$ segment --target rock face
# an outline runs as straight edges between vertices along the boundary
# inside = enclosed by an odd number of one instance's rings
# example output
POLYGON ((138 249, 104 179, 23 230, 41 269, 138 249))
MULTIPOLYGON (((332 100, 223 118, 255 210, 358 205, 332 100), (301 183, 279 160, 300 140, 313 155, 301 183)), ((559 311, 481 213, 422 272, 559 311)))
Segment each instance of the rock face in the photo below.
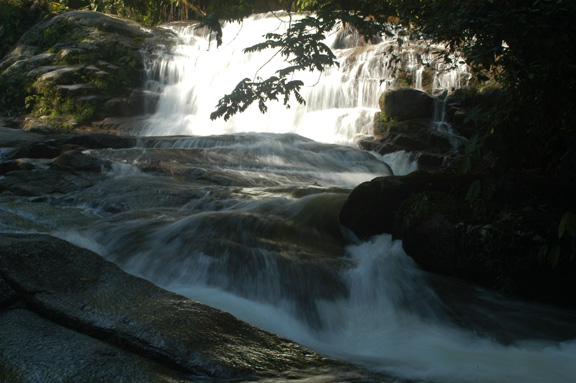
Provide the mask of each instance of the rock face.
POLYGON ((65 241, 45 235, 1 234, 0 239, 0 349, 0 381, 30 381, 34 376, 56 381, 138 381, 155 382, 188 381, 195 377, 247 379, 262 376, 279 376, 286 372, 306 374, 308 369, 327 368, 345 371, 345 366, 316 354, 293 343, 244 323, 228 314, 161 289, 149 282, 129 275, 91 251, 74 246, 65 241))
POLYGON ((349 228, 361 239, 367 239, 372 236, 383 233, 392 233, 398 237, 402 237, 402 221, 400 213, 403 202, 412 196, 424 192, 446 192, 454 188, 465 189, 470 180, 466 178, 460 179, 457 184, 453 181, 457 178, 449 170, 445 173, 421 173, 398 177, 380 177, 358 185, 350 194, 340 213, 340 223, 349 228))
POLYGON ((440 99, 446 95, 437 98, 420 90, 408 88, 384 91, 380 99, 380 106, 381 112, 375 115, 374 124, 374 138, 367 138, 360 140, 359 144, 363 149, 375 151, 383 155, 399 151, 409 152, 417 160, 420 167, 457 166, 460 162, 467 138, 459 134, 456 128, 441 118, 444 113, 445 102, 440 99))
POLYGON ((400 122, 417 119, 432 119, 434 116, 434 98, 427 93, 416 89, 405 88, 387 91, 381 96, 380 107, 384 114, 386 119, 400 122))
POLYGON ((136 143, 134 138, 117 136, 109 134, 89 133, 77 135, 67 134, 55 134, 47 136, 24 131, 5 128, 0 128, 0 150, 3 155, 0 164, 0 173, 3 177, 0 182, 0 192, 6 191, 15 195, 28 196, 38 196, 56 193, 68 193, 84 189, 94 185, 87 174, 98 173, 110 169, 110 162, 95 158, 81 151, 88 149, 115 148, 130 148, 136 143))
POLYGON ((72 11, 60 14, 38 24, 23 35, 16 46, 0 63, 0 82, 6 95, 0 103, 0 115, 18 115, 28 111, 31 116, 25 125, 28 129, 53 130, 70 130, 77 126, 110 116, 131 116, 145 112, 145 93, 139 88, 143 82, 143 60, 140 51, 154 35, 140 27, 137 23, 90 11, 72 11))
POLYGON ((530 175, 512 174, 506 189, 494 196, 488 206, 467 203, 465 196, 472 182, 483 179, 481 175, 459 175, 449 169, 433 171, 420 171, 407 176, 377 178, 354 189, 340 212, 340 222, 362 239, 382 233, 391 233, 402 239, 404 250, 424 268, 430 271, 459 278, 527 300, 551 304, 576 310, 576 263, 573 240, 567 238, 560 240, 554 223, 559 222, 575 192, 556 186, 553 181, 530 175))

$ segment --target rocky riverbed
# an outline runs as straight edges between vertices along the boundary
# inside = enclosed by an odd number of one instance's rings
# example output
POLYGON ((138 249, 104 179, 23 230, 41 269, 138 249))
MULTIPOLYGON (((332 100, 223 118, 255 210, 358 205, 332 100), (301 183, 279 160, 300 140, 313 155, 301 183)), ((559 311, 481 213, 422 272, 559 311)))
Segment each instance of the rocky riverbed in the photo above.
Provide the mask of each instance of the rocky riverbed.
MULTIPOLYGON (((381 164, 381 176, 351 190, 308 183, 293 189, 281 186, 282 176, 270 181, 237 166, 234 158, 223 155, 238 137, 218 137, 223 147, 212 153, 205 149, 160 151, 183 137, 167 138, 163 141, 129 135, 156 98, 141 88, 144 60, 140 52, 170 33, 164 30, 147 30, 134 23, 93 12, 64 13, 33 27, 1 62, 4 115, 0 127, 0 378, 11 382, 68 381, 186 382, 207 379, 226 381, 311 379, 321 381, 391 381, 387 378, 316 354, 287 340, 247 324, 226 313, 177 295, 125 272, 99 254, 50 235, 62 228, 87 230, 95 222, 110 232, 121 228, 123 222, 151 219, 150 230, 170 222, 180 208, 198 212, 207 199, 217 212, 230 198, 256 186, 250 199, 276 193, 296 198, 330 192, 320 209, 308 199, 300 206, 299 218, 309 211, 315 213, 303 220, 310 227, 306 236, 295 231, 291 219, 261 225, 254 211, 242 212, 247 224, 260 225, 269 237, 249 238, 252 244, 266 243, 305 267, 312 254, 321 258, 306 277, 318 275, 330 288, 294 292, 299 308, 308 309, 312 300, 339 297, 346 294, 334 271, 340 267, 345 240, 340 231, 343 226, 361 240, 387 232, 403 240, 404 250, 426 270, 474 282, 514 297, 576 310, 576 262, 573 238, 558 236, 558 224, 575 194, 545 177, 524 172, 512 173, 506 186, 488 205, 470 204, 465 200, 472 184, 489 180, 485 172, 460 175, 455 167, 464 159, 464 145, 475 129, 461 117, 487 95, 467 104, 464 90, 446 99, 446 123, 458 127, 459 134, 432 128, 437 100, 425 92, 403 89, 384 94, 380 114, 376 116, 374 137, 363 137, 359 146, 383 154, 404 150, 411 153, 424 169, 409 176, 390 176, 389 168, 381 164), (114 178, 111 174, 135 174, 134 179, 114 178), (210 164, 223 160, 228 172, 210 164), (153 179, 149 174, 167 176, 153 179), (317 231, 323 239, 313 239, 317 231)), ((283 137, 315 153, 334 153, 360 161, 371 155, 289 136, 283 137)), ((248 254, 251 250, 231 236, 224 247, 248 254)), ((145 247, 147 231, 136 231, 135 245, 145 247)), ((290 284, 304 274, 295 268, 282 283, 290 284)), ((222 229, 222 219, 214 214, 210 224, 222 229)), ((235 271, 247 258, 238 258, 229 267, 235 271)), ((208 245, 213 238, 208 234, 197 241, 208 245)), ((243 158, 255 157, 248 149, 243 158)), ((248 277, 239 273, 237 283, 248 277)))

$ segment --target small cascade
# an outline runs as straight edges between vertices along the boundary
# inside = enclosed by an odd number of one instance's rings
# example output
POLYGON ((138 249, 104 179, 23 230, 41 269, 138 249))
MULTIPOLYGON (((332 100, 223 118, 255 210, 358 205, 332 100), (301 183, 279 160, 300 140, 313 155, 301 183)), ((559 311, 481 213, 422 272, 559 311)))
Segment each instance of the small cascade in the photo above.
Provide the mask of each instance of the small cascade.
MULTIPOLYGON (((436 93, 434 107, 434 117, 431 126, 433 130, 434 130, 443 136, 450 142, 452 149, 452 153, 457 153, 462 146, 466 144, 467 139, 459 134, 446 119, 446 102, 448 94, 447 90, 442 92, 437 94, 436 93)), ((448 165, 447 163, 442 165, 448 165)))
MULTIPOLYGON (((358 45, 359 37, 352 32, 335 32, 327 36, 326 44, 332 47, 341 67, 330 68, 323 73, 309 72, 296 74, 305 84, 302 93, 307 105, 300 105, 293 99, 289 110, 282 103, 270 102, 268 112, 263 114, 254 106, 227 121, 222 120, 210 121, 209 116, 222 96, 230 92, 239 81, 245 78, 266 78, 287 64, 271 50, 244 54, 243 49, 263 40, 263 34, 272 31, 280 33, 286 29, 291 18, 285 16, 260 14, 250 17, 241 24, 227 22, 223 27, 225 42, 218 48, 206 31, 197 30, 194 25, 180 24, 165 26, 176 35, 177 41, 171 49, 159 48, 147 67, 149 92, 158 94, 159 99, 156 112, 146 123, 144 135, 204 135, 246 132, 295 133, 319 142, 351 144, 357 136, 372 134, 374 116, 378 110, 378 100, 383 91, 395 86, 398 69, 395 65, 395 56, 389 53, 392 41, 385 40, 377 44, 358 45)), ((415 87, 422 87, 424 68, 430 66, 431 58, 415 49, 405 49, 402 53, 407 63, 403 73, 415 81, 415 87)), ((451 89, 459 87, 464 67, 452 72, 446 70, 434 75, 434 88, 451 89)))

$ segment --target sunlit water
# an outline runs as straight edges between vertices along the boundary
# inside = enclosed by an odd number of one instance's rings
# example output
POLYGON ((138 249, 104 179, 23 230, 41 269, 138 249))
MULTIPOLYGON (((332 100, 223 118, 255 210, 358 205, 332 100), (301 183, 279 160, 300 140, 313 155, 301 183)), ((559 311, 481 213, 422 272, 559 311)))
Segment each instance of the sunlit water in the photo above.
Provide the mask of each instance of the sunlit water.
POLYGON ((284 25, 274 17, 230 26, 250 33, 246 37, 225 27, 225 45, 220 49, 202 38, 180 30, 180 43, 151 64, 151 88, 161 94, 157 113, 148 120, 137 148, 114 150, 92 150, 87 153, 114 163, 104 175, 93 176, 94 186, 70 195, 51 197, 40 210, 38 201, 10 199, 11 213, 19 219, 33 221, 29 231, 48 232, 94 250, 131 272, 159 285, 231 313, 255 325, 291 339, 324 354, 403 379, 431 382, 524 383, 529 382, 564 383, 576 380, 576 313, 509 301, 467 284, 423 272, 403 251, 401 243, 384 234, 360 243, 339 223, 338 213, 352 187, 375 177, 410 173, 417 165, 405 152, 379 156, 353 148, 354 137, 370 133, 368 126, 377 108, 378 94, 391 83, 383 72, 369 73, 361 79, 354 74, 370 67, 381 69, 376 58, 386 45, 362 49, 363 59, 351 48, 336 52, 349 65, 321 76, 311 73, 313 86, 306 90, 307 105, 286 111, 280 106, 263 116, 257 109, 228 122, 208 120, 218 98, 244 76, 265 75, 260 67, 271 57, 265 54, 258 64, 238 51, 266 32, 284 25), (361 87, 351 87, 352 77, 361 87), (353 64, 345 58, 357 55, 353 64), (364 90, 371 79, 374 87, 364 90))
MULTIPOLYGON (((270 77, 278 69, 288 65, 281 56, 270 50, 245 54, 242 49, 263 40, 263 35, 267 32, 282 33, 293 19, 268 15, 257 15, 241 23, 229 23, 224 26, 223 32, 227 40, 219 48, 206 32, 199 31, 192 25, 177 25, 169 28, 177 34, 177 42, 169 51, 162 50, 158 52, 162 59, 150 61, 147 69, 150 79, 147 86, 152 93, 162 93, 155 116, 149 120, 145 133, 151 135, 207 135, 246 132, 296 133, 320 142, 349 144, 358 136, 372 134, 374 116, 378 110, 378 100, 383 91, 395 86, 396 68, 393 55, 389 51, 392 41, 384 41, 380 44, 356 46, 354 36, 342 36, 335 31, 327 36, 326 44, 331 47, 337 40, 339 45, 351 47, 334 50, 340 66, 328 69, 324 72, 300 72, 294 75, 305 83, 302 94, 306 101, 306 105, 300 105, 292 98, 289 110, 280 102, 271 102, 267 113, 262 116, 256 104, 227 121, 221 119, 213 122, 209 118, 210 112, 214 111, 218 101, 225 93, 230 93, 239 81, 245 78, 252 80, 270 77)), ((422 84, 421 75, 426 65, 439 66, 426 53, 412 49, 405 49, 403 54, 410 63, 402 69, 413 77, 417 86, 422 84)), ((465 86, 466 68, 462 66, 454 70, 439 70, 432 81, 434 89, 455 89, 465 86)))

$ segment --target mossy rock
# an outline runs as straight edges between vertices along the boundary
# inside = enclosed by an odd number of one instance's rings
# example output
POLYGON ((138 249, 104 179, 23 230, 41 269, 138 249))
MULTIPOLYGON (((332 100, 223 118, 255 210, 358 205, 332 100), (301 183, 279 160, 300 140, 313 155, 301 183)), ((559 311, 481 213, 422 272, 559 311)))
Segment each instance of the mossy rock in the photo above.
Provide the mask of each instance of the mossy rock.
MULTIPOLYGON (((140 50, 146 39, 152 37, 151 33, 140 27, 137 23, 93 12, 81 11, 74 11, 57 15, 36 25, 23 35, 18 44, 0 65, 3 71, 0 75, 0 85, 9 90, 0 100, 0 113, 7 115, 18 115, 27 112, 34 116, 69 116, 85 124, 98 119, 108 117, 114 110, 104 106, 109 99, 131 96, 133 89, 141 87, 143 76, 143 64, 140 50), (82 91, 74 92, 78 87, 82 87, 82 91)), ((136 106, 131 114, 141 113, 143 108, 136 104, 143 101, 139 98, 128 104, 136 106)))

